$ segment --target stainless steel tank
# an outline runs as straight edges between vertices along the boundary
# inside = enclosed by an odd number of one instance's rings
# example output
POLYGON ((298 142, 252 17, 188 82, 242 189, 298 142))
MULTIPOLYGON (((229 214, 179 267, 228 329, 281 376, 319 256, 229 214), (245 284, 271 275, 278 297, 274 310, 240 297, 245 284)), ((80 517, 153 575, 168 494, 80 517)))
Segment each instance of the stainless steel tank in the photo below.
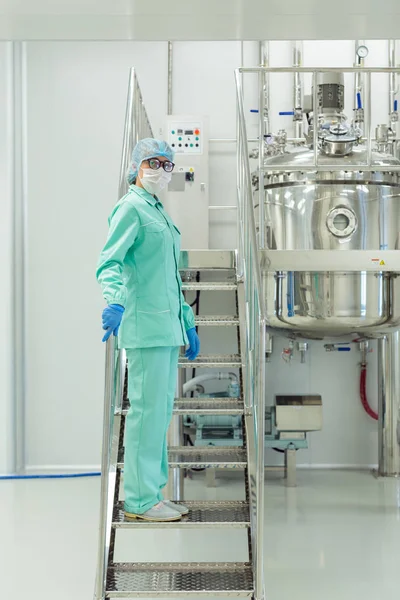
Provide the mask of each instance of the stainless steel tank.
MULTIPOLYGON (((265 192, 265 240, 269 249, 288 250, 374 250, 399 249, 400 221, 400 179, 398 173, 379 172, 379 165, 400 165, 399 161, 390 155, 377 152, 371 154, 375 170, 363 171, 359 164, 367 163, 366 149, 357 145, 347 156, 341 156, 339 164, 348 163, 348 170, 339 172, 324 171, 323 163, 331 165, 335 160, 332 147, 329 156, 320 153, 318 172, 312 171, 313 152, 304 147, 266 159, 264 184, 265 192), (281 172, 278 166, 290 163, 298 167, 304 165, 303 172, 281 172)), ((292 272, 269 273, 264 285, 268 315, 271 326, 286 331, 295 336, 311 338, 357 334, 361 337, 378 337, 400 326, 399 281, 396 273, 372 272, 352 272, 349 265, 349 272, 296 272, 294 264, 292 272)), ((255 205, 258 204, 257 178, 255 178, 255 205)))

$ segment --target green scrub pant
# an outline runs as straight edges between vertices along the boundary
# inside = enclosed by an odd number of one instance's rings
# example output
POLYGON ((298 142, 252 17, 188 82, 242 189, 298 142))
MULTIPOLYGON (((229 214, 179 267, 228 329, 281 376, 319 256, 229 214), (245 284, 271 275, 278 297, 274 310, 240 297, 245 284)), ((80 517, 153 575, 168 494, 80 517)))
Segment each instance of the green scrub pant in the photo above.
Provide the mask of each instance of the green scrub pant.
POLYGON ((162 490, 167 485, 168 475, 167 432, 171 420, 177 381, 177 370, 179 347, 151 347, 153 348, 126 349, 128 364, 128 393, 130 401, 130 407, 126 420, 125 441, 124 477, 125 511, 136 514, 143 514, 163 499, 162 490))

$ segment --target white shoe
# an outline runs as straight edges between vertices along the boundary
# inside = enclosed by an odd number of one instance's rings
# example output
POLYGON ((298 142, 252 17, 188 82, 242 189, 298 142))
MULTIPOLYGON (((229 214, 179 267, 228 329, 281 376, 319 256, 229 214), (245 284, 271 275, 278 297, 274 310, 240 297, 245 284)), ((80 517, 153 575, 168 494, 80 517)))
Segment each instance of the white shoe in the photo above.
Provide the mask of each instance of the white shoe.
POLYGON ((162 502, 159 503, 144 513, 142 514, 136 514, 125 511, 125 517, 133 519, 139 519, 147 521, 160 522, 164 522, 177 521, 181 519, 182 513, 176 509, 166 505, 162 502))
POLYGON ((166 501, 164 500, 163 502, 165 506, 176 511, 180 513, 181 516, 185 516, 185 515, 189 514, 189 509, 185 506, 184 505, 175 503, 171 501, 166 501))

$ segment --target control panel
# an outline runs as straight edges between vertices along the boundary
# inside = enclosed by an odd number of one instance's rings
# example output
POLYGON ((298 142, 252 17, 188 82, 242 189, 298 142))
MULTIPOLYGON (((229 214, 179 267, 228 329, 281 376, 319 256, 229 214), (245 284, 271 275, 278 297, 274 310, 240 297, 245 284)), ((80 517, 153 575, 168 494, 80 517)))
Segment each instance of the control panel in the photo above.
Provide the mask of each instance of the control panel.
POLYGON ((165 137, 175 153, 175 168, 173 172, 171 181, 161 198, 167 210, 181 232, 181 246, 183 250, 196 249, 208 249, 209 245, 209 175, 208 152, 208 121, 206 117, 183 116, 172 115, 167 117, 165 137))
POLYGON ((184 123, 176 121, 178 122, 170 122, 168 142, 177 154, 203 154, 203 136, 202 125, 200 121, 184 123))

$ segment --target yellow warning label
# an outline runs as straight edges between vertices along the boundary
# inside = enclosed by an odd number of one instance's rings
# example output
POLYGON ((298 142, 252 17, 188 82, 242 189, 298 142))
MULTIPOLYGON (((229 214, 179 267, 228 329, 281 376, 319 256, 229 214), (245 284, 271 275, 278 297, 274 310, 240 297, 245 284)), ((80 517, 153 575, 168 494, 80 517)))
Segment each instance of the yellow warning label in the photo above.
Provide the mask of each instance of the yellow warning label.
POLYGON ((385 261, 383 260, 381 260, 379 264, 381 265, 379 266, 384 266, 385 265, 385 261))

